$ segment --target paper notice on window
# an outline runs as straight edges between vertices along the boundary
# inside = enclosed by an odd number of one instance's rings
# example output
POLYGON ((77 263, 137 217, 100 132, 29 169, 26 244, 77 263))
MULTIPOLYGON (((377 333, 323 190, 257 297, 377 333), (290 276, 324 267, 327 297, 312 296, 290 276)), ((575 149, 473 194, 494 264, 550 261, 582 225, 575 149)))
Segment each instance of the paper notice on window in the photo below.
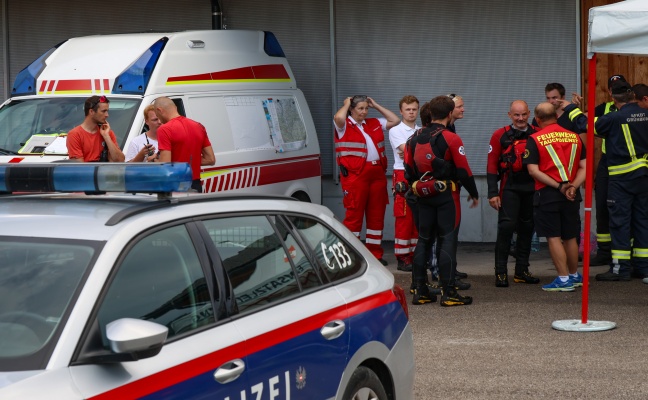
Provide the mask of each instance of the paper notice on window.
POLYGON ((66 144, 66 140, 67 136, 60 136, 55 138, 53 142, 46 147, 43 154, 68 154, 68 150, 66 144))
POLYGON ((278 118, 277 114, 276 105, 273 99, 267 99, 262 102, 264 110, 270 131, 270 135, 274 145, 276 151, 280 153, 284 151, 283 146, 283 138, 281 134, 281 129, 278 118))

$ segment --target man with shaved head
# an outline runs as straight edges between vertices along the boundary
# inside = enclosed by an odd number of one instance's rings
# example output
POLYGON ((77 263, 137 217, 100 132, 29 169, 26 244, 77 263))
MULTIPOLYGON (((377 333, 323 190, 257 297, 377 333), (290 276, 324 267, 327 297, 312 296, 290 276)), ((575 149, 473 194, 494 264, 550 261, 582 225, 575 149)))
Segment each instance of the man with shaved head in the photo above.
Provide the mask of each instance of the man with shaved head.
POLYGON ((516 259, 514 283, 538 284, 540 280, 529 273, 529 257, 533 232, 533 205, 534 183, 522 161, 528 137, 537 130, 528 123, 530 113, 527 103, 522 100, 514 100, 510 105, 508 115, 512 123, 495 131, 490 140, 487 165, 487 177, 489 205, 498 211, 498 225, 495 252, 495 287, 509 287, 507 264, 511 239, 514 232, 518 231, 515 253, 516 259))
POLYGON ((551 256, 558 274, 554 281, 541 288, 546 291, 574 291, 575 287, 582 286, 582 276, 578 271, 578 248, 577 237, 580 231, 580 216, 579 212, 581 197, 579 189, 585 179, 586 164, 584 146, 579 135, 560 126, 557 122, 558 117, 554 105, 546 101, 538 105, 534 110, 535 118, 540 130, 530 136, 523 159, 530 175, 535 179, 534 210, 534 220, 536 232, 547 239, 551 256))
POLYGON ((180 115, 174 102, 166 97, 159 97, 153 103, 155 113, 163 124, 158 130, 158 148, 160 152, 159 162, 188 162, 191 166, 193 179, 191 188, 196 191, 202 192, 202 187, 200 179, 201 167, 215 164, 215 156, 205 128, 202 124, 180 115))

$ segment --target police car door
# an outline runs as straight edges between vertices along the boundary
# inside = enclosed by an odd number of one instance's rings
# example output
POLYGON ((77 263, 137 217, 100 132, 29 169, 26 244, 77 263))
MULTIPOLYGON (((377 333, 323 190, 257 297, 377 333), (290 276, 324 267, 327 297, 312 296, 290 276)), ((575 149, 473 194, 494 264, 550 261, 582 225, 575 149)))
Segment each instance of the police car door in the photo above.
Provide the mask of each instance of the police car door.
POLYGON ((229 394, 238 394, 249 386, 239 367, 243 356, 244 340, 233 324, 218 320, 210 294, 216 284, 205 270, 206 251, 194 245, 185 224, 159 230, 138 239, 121 260, 99 305, 93 325, 97 335, 90 333, 80 353, 72 363, 71 374, 83 397, 94 399, 140 398, 153 399, 186 399, 205 398, 226 399, 229 394), (96 356, 103 352, 109 355, 105 327, 109 322, 125 317, 136 318, 156 322, 169 328, 168 336, 159 354, 135 361, 103 363, 96 356))
POLYGON ((239 311, 233 322, 246 339, 247 353, 245 368, 250 386, 246 390, 247 397, 236 397, 234 392, 229 399, 312 399, 333 397, 347 360, 349 332, 346 325, 347 309, 342 297, 333 286, 323 286, 316 259, 288 220, 281 216, 259 215, 216 219, 204 222, 223 260, 223 264, 231 281, 239 311))

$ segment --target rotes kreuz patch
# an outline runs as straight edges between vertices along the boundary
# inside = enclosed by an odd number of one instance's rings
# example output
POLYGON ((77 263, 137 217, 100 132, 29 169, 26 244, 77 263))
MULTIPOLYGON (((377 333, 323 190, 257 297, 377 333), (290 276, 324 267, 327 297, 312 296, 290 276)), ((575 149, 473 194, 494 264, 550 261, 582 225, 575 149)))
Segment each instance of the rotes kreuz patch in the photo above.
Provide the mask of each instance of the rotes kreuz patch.
POLYGON ((491 153, 493 149, 492 150, 492 145, 489 145, 489 148, 488 153, 490 154, 491 153))
POLYGON ((458 151, 461 155, 465 156, 465 151, 464 146, 460 146, 458 150, 458 151))

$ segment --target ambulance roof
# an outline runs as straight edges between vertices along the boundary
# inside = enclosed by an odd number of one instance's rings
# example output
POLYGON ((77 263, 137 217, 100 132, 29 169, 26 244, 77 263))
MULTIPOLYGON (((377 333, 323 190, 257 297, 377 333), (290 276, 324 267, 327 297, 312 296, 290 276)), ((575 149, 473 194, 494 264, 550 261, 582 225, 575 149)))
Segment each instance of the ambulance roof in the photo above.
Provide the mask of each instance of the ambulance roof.
POLYGON ((277 89, 296 89, 294 77, 282 50, 272 33, 260 31, 228 30, 209 30, 168 33, 143 33, 89 36, 70 39, 46 53, 19 74, 14 85, 14 96, 27 94, 52 95, 133 94, 137 95, 214 90, 277 89))

